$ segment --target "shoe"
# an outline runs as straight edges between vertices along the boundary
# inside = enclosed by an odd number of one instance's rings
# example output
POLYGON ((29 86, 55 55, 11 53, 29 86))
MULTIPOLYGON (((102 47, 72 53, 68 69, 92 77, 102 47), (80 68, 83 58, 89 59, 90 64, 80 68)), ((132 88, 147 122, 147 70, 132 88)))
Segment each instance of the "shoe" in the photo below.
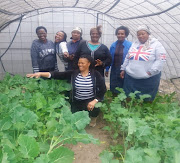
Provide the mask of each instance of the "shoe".
POLYGON ((96 125, 96 123, 97 117, 90 117, 91 119, 91 121, 89 125, 91 127, 95 127, 96 125))

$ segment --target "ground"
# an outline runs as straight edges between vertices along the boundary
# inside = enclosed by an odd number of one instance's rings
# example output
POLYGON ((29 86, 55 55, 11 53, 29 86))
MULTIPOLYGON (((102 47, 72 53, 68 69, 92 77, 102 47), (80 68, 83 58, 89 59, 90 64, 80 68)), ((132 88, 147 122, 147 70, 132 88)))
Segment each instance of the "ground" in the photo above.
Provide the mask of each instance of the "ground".
POLYGON ((101 113, 97 120, 97 124, 95 127, 91 127, 87 126, 86 128, 86 132, 92 135, 93 135, 94 138, 98 138, 100 141, 101 142, 100 145, 96 145, 91 143, 92 144, 87 144, 79 143, 76 145, 71 146, 70 149, 74 151, 74 156, 75 158, 73 163, 101 163, 101 161, 99 155, 102 151, 108 147, 112 139, 110 137, 109 133, 106 131, 105 131, 102 129, 106 124, 102 117, 102 115, 101 113))

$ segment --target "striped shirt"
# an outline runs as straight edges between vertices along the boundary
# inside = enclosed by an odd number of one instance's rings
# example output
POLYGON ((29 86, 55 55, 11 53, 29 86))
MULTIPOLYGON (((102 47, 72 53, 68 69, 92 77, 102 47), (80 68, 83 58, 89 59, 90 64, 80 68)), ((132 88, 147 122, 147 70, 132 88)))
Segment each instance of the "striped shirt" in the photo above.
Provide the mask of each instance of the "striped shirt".
POLYGON ((84 77, 79 73, 76 78, 75 81, 75 99, 80 100, 84 100, 89 99, 94 97, 93 86, 92 79, 90 74, 89 72, 88 76, 84 77))

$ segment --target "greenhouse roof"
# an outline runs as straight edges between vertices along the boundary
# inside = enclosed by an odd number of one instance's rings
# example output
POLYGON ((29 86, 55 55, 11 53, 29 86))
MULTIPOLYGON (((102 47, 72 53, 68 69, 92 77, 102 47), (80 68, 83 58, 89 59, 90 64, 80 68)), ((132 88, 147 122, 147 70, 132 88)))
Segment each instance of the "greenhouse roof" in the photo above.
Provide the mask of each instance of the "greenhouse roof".
MULTIPOLYGON (((180 9, 180 4, 179 0, 87 0, 32 0, 1 0, 0 7, 0 16, 1 20, 0 25, 1 29, 10 22, 16 20, 30 12, 35 11, 43 10, 48 8, 52 10, 58 8, 64 8, 62 9, 68 8, 85 9, 87 13, 91 10, 95 11, 100 14, 103 14, 115 19, 122 20, 128 20, 132 19, 143 18, 153 16, 159 16, 163 13, 166 13, 170 20, 175 23, 179 22, 180 12, 179 7, 180 9)), ((159 18, 161 22, 164 21, 163 18, 159 18)), ((166 21, 169 22, 169 20, 166 21)))

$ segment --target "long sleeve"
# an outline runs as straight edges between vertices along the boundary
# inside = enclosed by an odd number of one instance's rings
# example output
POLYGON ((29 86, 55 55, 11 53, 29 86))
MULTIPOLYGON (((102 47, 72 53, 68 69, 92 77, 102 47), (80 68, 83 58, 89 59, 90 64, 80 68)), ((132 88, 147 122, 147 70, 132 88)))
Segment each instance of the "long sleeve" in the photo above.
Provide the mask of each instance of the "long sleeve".
POLYGON ((73 72, 72 70, 68 70, 70 71, 60 72, 54 71, 50 72, 51 76, 51 78, 55 79, 64 80, 70 80, 71 78, 71 76, 73 72))
POLYGON ((152 76, 160 73, 160 71, 161 71, 166 60, 166 52, 164 48, 160 42, 158 42, 158 43, 155 50, 155 61, 151 67, 149 71, 150 72, 152 76))
POLYGON ((128 65, 129 61, 129 53, 128 53, 125 58, 124 62, 121 66, 121 70, 125 70, 127 65, 128 65))
POLYGON ((98 71, 95 72, 96 80, 96 90, 97 92, 95 98, 99 100, 97 101, 102 101, 105 93, 106 91, 106 87, 104 79, 98 71))
POLYGON ((38 56, 38 52, 35 41, 32 43, 31 50, 31 56, 33 71, 34 73, 39 72, 38 56))
MULTIPOLYGON (((111 44, 110 51, 111 57, 111 59, 113 54, 112 53, 113 46, 111 44)), ((108 72, 111 66, 109 65, 110 66, 106 66, 106 71, 108 72)), ((111 64, 112 66, 112 62, 111 60, 111 64)))
POLYGON ((105 46, 105 52, 107 56, 106 57, 106 58, 103 62, 103 67, 106 67, 111 65, 112 59, 109 49, 108 50, 107 46, 103 45, 105 46))

